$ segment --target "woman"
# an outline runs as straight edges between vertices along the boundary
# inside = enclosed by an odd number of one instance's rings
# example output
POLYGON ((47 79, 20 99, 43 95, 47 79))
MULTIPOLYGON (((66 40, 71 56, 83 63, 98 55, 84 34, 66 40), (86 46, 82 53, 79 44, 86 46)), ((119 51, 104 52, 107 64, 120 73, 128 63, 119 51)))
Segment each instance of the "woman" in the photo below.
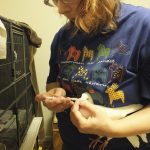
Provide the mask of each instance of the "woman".
POLYGON ((150 117, 150 51, 150 10, 145 8, 129 5, 122 3, 118 0, 53 0, 54 5, 58 8, 58 12, 68 18, 68 23, 63 27, 59 31, 55 36, 51 46, 50 72, 47 81, 47 93, 37 95, 36 99, 43 102, 46 107, 51 110, 57 112, 58 124, 63 143, 63 150, 99 150, 103 149, 108 150, 131 150, 135 149, 144 150, 149 150, 150 148, 150 117), (127 114, 117 118, 111 115, 105 108, 109 108, 120 115, 120 112, 116 111, 117 109, 125 111, 127 114), (94 104, 92 104, 80 98, 83 93, 89 94, 94 104), (71 101, 72 97, 78 98, 75 102, 71 101), (126 112, 127 108, 129 108, 130 112, 126 112))

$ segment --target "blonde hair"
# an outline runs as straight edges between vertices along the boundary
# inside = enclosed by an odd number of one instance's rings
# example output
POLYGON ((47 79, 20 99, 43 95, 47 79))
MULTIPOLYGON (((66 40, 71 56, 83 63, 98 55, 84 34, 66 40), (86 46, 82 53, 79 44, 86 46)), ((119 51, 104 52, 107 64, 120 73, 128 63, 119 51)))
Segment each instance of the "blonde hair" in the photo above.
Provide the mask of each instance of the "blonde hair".
POLYGON ((85 31, 87 33, 92 33, 98 30, 100 30, 101 33, 106 33, 110 31, 114 30, 117 28, 116 19, 119 14, 120 5, 120 1, 118 0, 81 0, 80 8, 81 10, 77 17, 76 16, 75 23, 78 29, 85 31))

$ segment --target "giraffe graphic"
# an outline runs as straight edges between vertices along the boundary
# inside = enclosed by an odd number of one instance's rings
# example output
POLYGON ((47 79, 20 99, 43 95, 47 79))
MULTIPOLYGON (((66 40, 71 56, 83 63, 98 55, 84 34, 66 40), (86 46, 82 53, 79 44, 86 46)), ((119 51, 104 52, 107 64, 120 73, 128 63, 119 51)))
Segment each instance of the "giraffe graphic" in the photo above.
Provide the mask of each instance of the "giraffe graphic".
POLYGON ((118 87, 119 86, 115 83, 113 84, 109 87, 108 86, 105 92, 106 93, 108 93, 109 98, 111 106, 113 102, 114 101, 121 100, 123 104, 125 102, 124 98, 125 100, 124 96, 124 92, 121 90, 116 91, 118 87))

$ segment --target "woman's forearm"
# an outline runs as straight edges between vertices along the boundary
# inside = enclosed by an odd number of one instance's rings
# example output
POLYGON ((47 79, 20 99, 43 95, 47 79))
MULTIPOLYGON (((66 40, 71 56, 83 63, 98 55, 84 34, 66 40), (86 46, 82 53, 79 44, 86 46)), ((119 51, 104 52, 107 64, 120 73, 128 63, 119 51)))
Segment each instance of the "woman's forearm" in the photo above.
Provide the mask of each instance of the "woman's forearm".
POLYGON ((98 107, 100 109, 104 110, 109 118, 113 119, 113 120, 117 119, 121 119, 127 116, 127 115, 139 110, 143 108, 143 105, 139 104, 131 104, 133 105, 124 106, 115 108, 103 107, 105 106, 96 105, 96 107, 98 107))
POLYGON ((107 134, 111 137, 124 137, 128 136, 137 135, 145 133, 149 133, 150 131, 150 105, 146 107, 145 107, 142 109, 122 119, 118 120, 112 120, 112 122, 110 124, 111 132, 107 134))

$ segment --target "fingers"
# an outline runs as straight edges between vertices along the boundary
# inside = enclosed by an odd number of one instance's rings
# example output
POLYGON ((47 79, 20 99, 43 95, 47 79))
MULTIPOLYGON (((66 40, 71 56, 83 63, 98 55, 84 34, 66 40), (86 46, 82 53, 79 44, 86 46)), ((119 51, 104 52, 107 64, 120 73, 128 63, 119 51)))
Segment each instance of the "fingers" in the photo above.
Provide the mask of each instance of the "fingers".
POLYGON ((71 111, 72 109, 72 113, 73 112, 79 111, 79 108, 80 100, 76 100, 73 106, 72 107, 71 111))
POLYGON ((83 106, 83 109, 81 104, 84 103, 88 103, 86 102, 81 102, 81 100, 76 100, 73 106, 72 107, 71 111, 71 115, 77 119, 79 119, 84 118, 82 119, 89 118, 84 114, 88 113, 88 111, 86 108, 85 110, 83 106))
POLYGON ((51 99, 46 99, 45 102, 51 107, 49 108, 53 108, 63 106, 67 106, 69 103, 70 102, 63 97, 54 97, 51 99))
POLYGON ((90 128, 89 128, 91 125, 90 117, 87 118, 82 114, 80 106, 81 102, 81 100, 77 100, 73 106, 72 107, 70 114, 70 118, 72 122, 74 125, 75 126, 76 126, 79 131, 79 132, 84 133, 90 132, 90 128))
POLYGON ((68 108, 72 106, 73 104, 69 98, 65 98, 61 96, 60 97, 56 97, 52 96, 53 97, 43 97, 43 99, 41 100, 43 103, 43 105, 52 111, 57 112, 61 112, 68 108))
POLYGON ((80 100, 76 100, 76 101, 72 107, 71 110, 70 114, 70 118, 73 124, 77 127, 79 127, 82 123, 86 121, 86 120, 82 114, 81 115, 80 108, 80 100))

